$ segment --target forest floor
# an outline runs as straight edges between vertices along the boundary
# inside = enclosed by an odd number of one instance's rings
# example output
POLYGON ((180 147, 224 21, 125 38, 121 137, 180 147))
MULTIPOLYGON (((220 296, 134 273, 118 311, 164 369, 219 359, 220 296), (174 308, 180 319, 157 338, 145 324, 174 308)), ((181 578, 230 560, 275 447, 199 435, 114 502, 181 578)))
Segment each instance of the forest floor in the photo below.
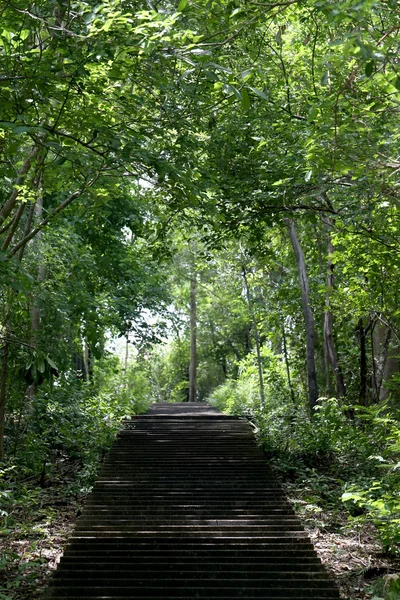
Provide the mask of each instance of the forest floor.
MULTIPOLYGON (((391 578, 398 578, 400 574, 400 557, 389 556, 384 553, 378 537, 378 532, 372 524, 349 518, 347 512, 337 499, 328 507, 321 508, 319 501, 321 497, 329 495, 329 478, 322 472, 312 468, 312 478, 300 477, 296 480, 286 476, 278 468, 277 474, 288 498, 306 530, 322 562, 337 584, 342 598, 348 600, 378 600, 385 598, 387 588, 391 578), (319 481, 321 487, 324 491, 318 490, 319 481)), ((338 484, 332 478, 330 486, 332 495, 337 492, 338 484)))
MULTIPOLYGON (((71 465, 55 478, 47 482, 48 487, 38 489, 37 482, 26 483, 26 500, 23 505, 15 508, 0 530, 0 600, 39 600, 63 552, 64 547, 78 517, 85 497, 83 493, 76 492, 76 467, 71 465)), ((352 600, 368 600, 385 597, 384 587, 388 577, 395 577, 400 571, 400 561, 383 555, 373 526, 358 527, 350 524, 345 515, 337 509, 324 510, 306 500, 309 487, 306 482, 295 482, 282 479, 282 484, 308 532, 321 559, 336 581, 343 599, 352 600)))
POLYGON ((78 469, 77 465, 70 463, 62 468, 54 478, 47 479, 44 488, 39 487, 37 481, 28 481, 23 484, 23 500, 14 506, 0 525, 0 600, 38 600, 46 587, 50 577, 57 565, 69 536, 73 529, 86 495, 80 491, 76 484, 78 469))

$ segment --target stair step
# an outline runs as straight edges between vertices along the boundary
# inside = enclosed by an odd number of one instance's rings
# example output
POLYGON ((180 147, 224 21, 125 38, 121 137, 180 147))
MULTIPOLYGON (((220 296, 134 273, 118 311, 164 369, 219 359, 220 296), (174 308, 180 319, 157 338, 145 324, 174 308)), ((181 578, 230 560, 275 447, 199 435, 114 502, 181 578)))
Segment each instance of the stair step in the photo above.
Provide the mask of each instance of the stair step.
POLYGON ((45 597, 49 599, 98 600, 229 600, 306 600, 339 599, 338 591, 328 576, 307 535, 301 526, 261 451, 255 444, 253 433, 245 420, 227 417, 204 403, 156 404, 144 415, 125 421, 88 498, 45 597))

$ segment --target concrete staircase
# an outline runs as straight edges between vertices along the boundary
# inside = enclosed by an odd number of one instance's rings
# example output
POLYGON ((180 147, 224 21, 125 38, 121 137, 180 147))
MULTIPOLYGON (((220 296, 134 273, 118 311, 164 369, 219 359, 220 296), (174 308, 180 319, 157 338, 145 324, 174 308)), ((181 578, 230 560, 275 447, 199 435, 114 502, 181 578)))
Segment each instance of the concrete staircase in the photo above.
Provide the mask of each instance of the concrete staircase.
POLYGON ((339 599, 338 591, 327 575, 310 542, 285 498, 260 449, 256 446, 251 428, 245 420, 226 416, 204 403, 155 404, 146 414, 126 422, 109 454, 54 576, 47 594, 49 599, 178 599, 192 600, 237 599, 339 599))

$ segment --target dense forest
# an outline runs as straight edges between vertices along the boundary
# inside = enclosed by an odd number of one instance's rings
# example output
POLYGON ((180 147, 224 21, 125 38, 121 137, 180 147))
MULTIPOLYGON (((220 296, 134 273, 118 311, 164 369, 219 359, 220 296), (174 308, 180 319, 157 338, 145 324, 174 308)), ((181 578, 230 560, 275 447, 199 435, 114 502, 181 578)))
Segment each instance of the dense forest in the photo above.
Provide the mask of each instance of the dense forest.
POLYGON ((248 0, 35 0, 0 1, 0 426, 1 600, 39 598, 52 562, 124 416, 142 412, 154 401, 207 401, 227 413, 247 417, 299 512, 321 543, 345 593, 352 598, 400 599, 398 550, 400 539, 400 64, 400 9, 396 0, 285 0, 269 2, 248 0))

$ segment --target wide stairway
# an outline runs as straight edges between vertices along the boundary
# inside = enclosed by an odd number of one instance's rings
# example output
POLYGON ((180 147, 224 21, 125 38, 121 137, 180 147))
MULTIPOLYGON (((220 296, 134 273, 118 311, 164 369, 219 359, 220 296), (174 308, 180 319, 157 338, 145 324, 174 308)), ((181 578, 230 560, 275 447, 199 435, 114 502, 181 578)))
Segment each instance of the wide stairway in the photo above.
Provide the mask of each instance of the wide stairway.
POLYGON ((250 426, 245 420, 225 416, 205 403, 154 404, 148 412, 125 423, 109 454, 54 576, 46 597, 53 600, 65 598, 82 599, 204 599, 326 599, 339 598, 337 590, 325 571, 312 546, 274 477, 262 452, 257 446, 250 426))

